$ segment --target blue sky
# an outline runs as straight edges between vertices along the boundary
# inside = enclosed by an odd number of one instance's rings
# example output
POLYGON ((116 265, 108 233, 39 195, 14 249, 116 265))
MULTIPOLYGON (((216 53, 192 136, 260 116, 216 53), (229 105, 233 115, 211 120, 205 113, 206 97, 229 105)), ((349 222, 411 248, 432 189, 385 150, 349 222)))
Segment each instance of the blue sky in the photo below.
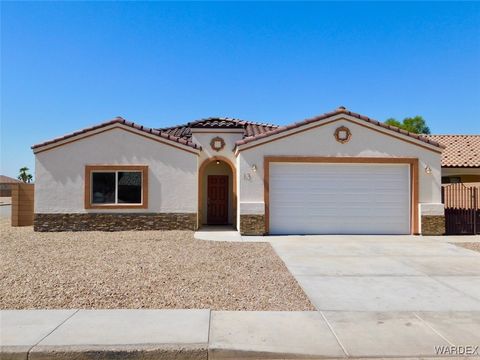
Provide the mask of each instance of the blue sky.
POLYGON ((1 2, 1 173, 12 176, 24 165, 35 168, 30 145, 110 119, 118 115, 150 127, 168 126, 210 116, 226 116, 271 123, 286 124, 329 111, 340 105, 378 120, 420 115, 426 119, 433 133, 480 133, 480 3, 425 2, 319 3, 248 3, 66 2, 1 2))

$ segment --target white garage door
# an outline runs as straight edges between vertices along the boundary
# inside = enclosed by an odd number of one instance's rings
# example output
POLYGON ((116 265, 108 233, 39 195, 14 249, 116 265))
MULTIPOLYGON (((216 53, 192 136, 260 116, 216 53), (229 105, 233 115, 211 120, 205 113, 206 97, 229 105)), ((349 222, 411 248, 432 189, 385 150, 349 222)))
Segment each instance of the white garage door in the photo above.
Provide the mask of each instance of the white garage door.
POLYGON ((269 221, 271 234, 410 234, 410 177, 408 164, 345 164, 313 163, 270 163, 269 202, 269 221))

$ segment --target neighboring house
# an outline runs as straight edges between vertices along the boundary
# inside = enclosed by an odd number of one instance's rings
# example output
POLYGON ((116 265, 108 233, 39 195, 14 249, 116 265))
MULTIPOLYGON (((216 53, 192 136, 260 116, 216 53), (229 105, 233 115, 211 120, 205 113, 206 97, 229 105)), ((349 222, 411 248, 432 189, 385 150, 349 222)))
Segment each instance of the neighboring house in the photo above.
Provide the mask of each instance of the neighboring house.
POLYGON ((480 135, 425 135, 428 139, 436 141, 445 146, 445 149, 442 154, 442 184, 456 183, 460 183, 476 185, 480 185, 480 135))
POLYGON ((434 141, 379 122, 340 107, 332 112, 286 126, 264 124, 228 118, 209 118, 170 128, 152 129, 119 118, 32 147, 36 158, 35 231, 158 229, 196 229, 205 224, 231 224, 243 234, 444 234, 444 209, 441 200, 441 154, 443 147, 434 141))
POLYGON ((9 177, 4 175, 0 175, 0 197, 11 197, 12 186, 15 184, 22 183, 20 180, 9 177))

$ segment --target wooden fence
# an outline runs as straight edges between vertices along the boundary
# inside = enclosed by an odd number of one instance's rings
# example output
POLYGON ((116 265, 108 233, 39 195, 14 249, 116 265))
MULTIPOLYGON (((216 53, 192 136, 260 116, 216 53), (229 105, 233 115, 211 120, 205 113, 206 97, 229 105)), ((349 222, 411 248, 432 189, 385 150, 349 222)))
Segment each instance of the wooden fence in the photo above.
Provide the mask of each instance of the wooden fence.
POLYGON ((480 188, 476 187, 468 187, 460 183, 456 184, 453 184, 442 187, 442 198, 445 208, 446 234, 449 235, 463 235, 480 234, 480 188))
POLYGON ((29 226, 33 225, 34 209, 34 184, 12 184, 12 201, 11 224, 13 226, 29 226))

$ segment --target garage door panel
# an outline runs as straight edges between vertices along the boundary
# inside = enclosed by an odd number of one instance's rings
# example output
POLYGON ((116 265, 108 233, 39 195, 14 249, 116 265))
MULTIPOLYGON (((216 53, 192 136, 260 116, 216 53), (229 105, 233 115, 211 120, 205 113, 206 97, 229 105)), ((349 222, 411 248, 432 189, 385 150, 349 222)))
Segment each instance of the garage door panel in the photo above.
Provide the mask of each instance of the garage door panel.
MULTIPOLYGON (((378 209, 365 208, 365 206, 350 207, 342 209, 334 208, 326 208, 309 210, 307 214, 305 214, 304 210, 306 206, 303 204, 299 204, 286 209, 291 210, 301 213, 301 217, 313 217, 320 216, 324 217, 323 222, 326 218, 333 217, 339 217, 345 221, 344 217, 353 217, 347 220, 352 221, 359 218, 369 218, 373 216, 380 218, 378 209)), ((388 215, 381 218, 387 218, 390 222, 395 216, 402 219, 398 221, 403 221, 403 217, 404 215, 401 210, 390 207, 383 207, 379 210, 389 214, 388 215)), ((281 209, 270 212, 270 216, 279 219, 283 217, 287 219, 292 218, 292 214, 290 212, 286 215, 282 215, 286 213, 285 209, 281 209)), ((297 221, 296 216, 293 220, 297 221)))
POLYGON ((271 163, 269 184, 270 214, 270 234, 319 234, 323 233, 344 234, 405 234, 410 232, 410 206, 409 167, 405 164, 335 164, 303 163, 271 163))
MULTIPOLYGON (((374 231, 366 219, 362 218, 358 218, 347 223, 335 221, 335 219, 328 220, 322 224, 321 231, 319 231, 318 225, 313 220, 305 219, 297 223, 296 224, 297 228, 287 227, 284 232, 280 227, 278 231, 273 232, 273 234, 360 234, 368 235, 377 234, 404 234, 404 227, 403 222, 394 221, 390 222, 383 222, 378 224, 374 231)), ((285 217, 283 221, 288 221, 292 219, 285 217)))
POLYGON ((345 211, 357 211, 356 215, 360 216, 357 210, 361 210, 366 212, 371 211, 378 215, 378 209, 384 209, 390 211, 395 211, 402 215, 404 209, 400 209, 390 204, 374 204, 370 203, 368 204, 364 203, 335 202, 323 202, 321 207, 317 206, 317 203, 312 201, 313 202, 299 202, 293 203, 275 204, 276 208, 271 214, 282 213, 286 210, 291 209, 297 209, 303 213, 304 213, 304 209, 308 209, 308 213, 324 212, 345 211))
POLYGON ((296 182, 300 179, 297 177, 283 177, 282 183, 278 184, 271 180, 271 184, 270 185, 272 189, 285 190, 302 193, 305 186, 312 187, 317 193, 329 193, 329 190, 337 191, 338 186, 342 186, 346 191, 352 193, 355 191, 362 191, 374 189, 378 191, 383 191, 387 192, 398 189, 398 187, 404 185, 404 179, 395 179, 384 177, 380 178, 374 174, 368 174, 372 176, 375 176, 377 183, 371 183, 371 180, 365 180, 349 181, 344 179, 332 178, 302 179, 302 185, 296 185, 296 182), (314 186, 319 182, 322 182, 323 188, 319 189, 314 186), (291 186, 288 185, 289 182, 291 186))

